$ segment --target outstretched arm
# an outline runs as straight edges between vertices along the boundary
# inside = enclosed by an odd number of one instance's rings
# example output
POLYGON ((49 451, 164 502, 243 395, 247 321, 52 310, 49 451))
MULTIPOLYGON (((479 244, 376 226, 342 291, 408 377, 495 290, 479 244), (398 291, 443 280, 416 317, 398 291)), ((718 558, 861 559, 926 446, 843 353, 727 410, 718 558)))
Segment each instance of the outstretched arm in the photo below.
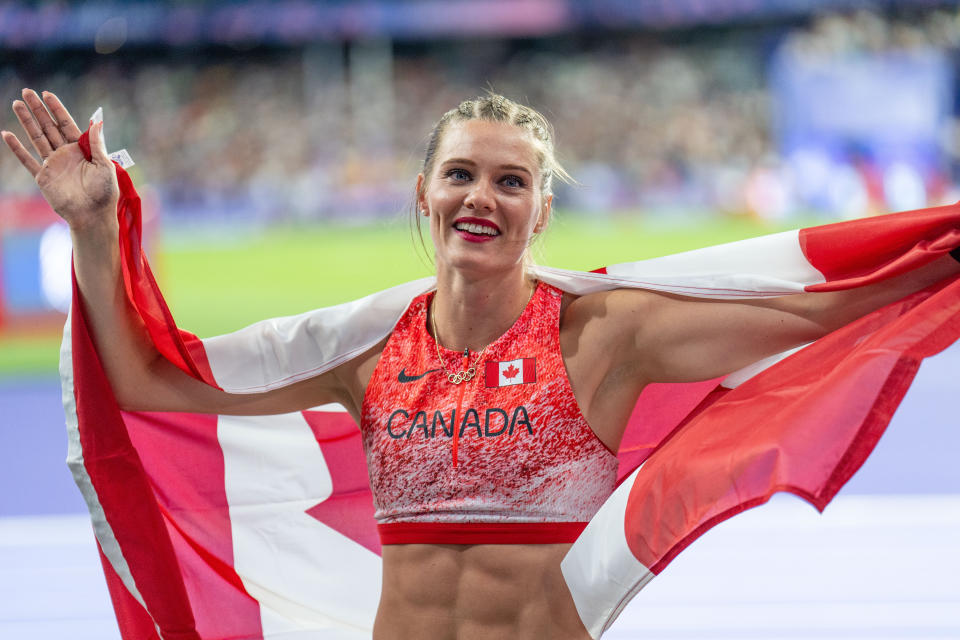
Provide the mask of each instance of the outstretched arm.
POLYGON ((93 126, 90 131, 91 160, 87 161, 77 142, 82 133, 64 106, 52 93, 44 92, 41 96, 25 88, 22 100, 14 101, 13 110, 40 159, 35 158, 12 132, 2 131, 3 140, 36 182, 42 194, 53 208, 70 226, 73 248, 74 269, 83 307, 105 370, 119 404, 125 409, 246 414, 285 412, 337 401, 350 405, 345 388, 335 370, 312 379, 271 392, 245 395, 229 394, 190 377, 160 355, 149 338, 145 327, 127 298, 121 276, 116 209, 119 195, 115 167, 108 157, 102 136, 102 123, 93 126))
POLYGON ((872 311, 960 272, 960 263, 951 256, 943 256, 922 267, 876 284, 836 292, 808 293, 773 298, 726 301, 710 301, 636 290, 621 290, 606 294, 603 322, 620 343, 613 352, 625 367, 627 362, 635 362, 635 374, 645 382, 683 382, 709 379, 729 373, 760 359, 817 339, 872 311))
POLYGON ((639 393, 647 384, 657 382, 688 382, 711 379, 733 372, 766 357, 812 341, 872 311, 941 280, 960 273, 960 263, 946 255, 919 269, 877 284, 844 291, 801 294, 776 298, 723 301, 696 299, 636 289, 621 289, 582 296, 571 301, 565 310, 561 327, 561 349, 579 405, 596 433, 611 449, 616 450, 639 393))

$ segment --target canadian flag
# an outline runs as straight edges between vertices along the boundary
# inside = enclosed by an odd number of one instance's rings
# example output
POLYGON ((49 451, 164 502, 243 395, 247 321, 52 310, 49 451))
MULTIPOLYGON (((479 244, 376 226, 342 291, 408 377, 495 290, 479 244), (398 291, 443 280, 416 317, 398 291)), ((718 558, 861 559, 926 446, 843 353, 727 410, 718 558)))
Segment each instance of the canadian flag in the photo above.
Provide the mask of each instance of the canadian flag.
MULTIPOLYGON (((379 547, 359 430, 341 407, 324 407, 285 415, 248 417, 126 412, 117 407, 76 294, 60 358, 69 445, 68 463, 87 502, 121 632, 125 640, 333 639, 369 638, 380 590, 379 547)), ((560 567, 579 614, 592 637, 598 639, 632 597, 701 534, 729 517, 766 501, 776 491, 790 491, 822 510, 869 455, 924 358, 960 343, 960 277, 952 277, 875 311, 793 353, 774 356, 718 381, 648 386, 640 396, 618 451, 621 483, 567 553, 560 567)), ((954 205, 799 230, 642 262, 611 265, 598 274, 534 267, 535 277, 577 295, 616 288, 635 287, 717 299, 760 297, 860 287, 917 268, 960 246, 960 206, 954 205)), ((279 388, 327 371, 369 349, 388 334, 413 298, 435 286, 433 278, 407 283, 347 304, 262 322, 229 335, 202 340, 176 327, 140 247, 140 200, 127 173, 118 165, 120 244, 125 292, 161 355, 194 378, 237 394, 279 388)), ((488 387, 535 380, 535 360, 522 358, 486 366, 488 387)), ((89 159, 89 141, 85 133, 79 141, 89 159)))
POLYGON ((494 388, 513 385, 532 383, 536 381, 536 358, 521 358, 516 360, 493 362, 487 362, 485 369, 485 383, 487 388, 494 388))

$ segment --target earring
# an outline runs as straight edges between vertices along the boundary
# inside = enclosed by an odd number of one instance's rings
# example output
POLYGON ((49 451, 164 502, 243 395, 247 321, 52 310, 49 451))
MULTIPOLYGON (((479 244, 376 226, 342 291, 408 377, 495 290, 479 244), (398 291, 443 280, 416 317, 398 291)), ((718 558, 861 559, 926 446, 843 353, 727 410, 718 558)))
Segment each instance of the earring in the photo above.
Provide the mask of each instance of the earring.
POLYGON ((419 211, 420 215, 425 217, 428 216, 428 213, 426 209, 420 209, 419 211))

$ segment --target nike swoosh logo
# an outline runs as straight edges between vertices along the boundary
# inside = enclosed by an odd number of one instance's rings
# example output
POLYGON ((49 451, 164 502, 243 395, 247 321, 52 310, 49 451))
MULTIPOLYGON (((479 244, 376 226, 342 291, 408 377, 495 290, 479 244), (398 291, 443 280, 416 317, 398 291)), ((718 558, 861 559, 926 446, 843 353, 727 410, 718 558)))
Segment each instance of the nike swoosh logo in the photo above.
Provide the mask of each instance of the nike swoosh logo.
POLYGON ((408 383, 422 378, 430 373, 436 372, 441 370, 438 368, 433 369, 426 371, 419 375, 408 375, 405 373, 405 369, 404 367, 398 375, 398 381, 401 383, 408 383))

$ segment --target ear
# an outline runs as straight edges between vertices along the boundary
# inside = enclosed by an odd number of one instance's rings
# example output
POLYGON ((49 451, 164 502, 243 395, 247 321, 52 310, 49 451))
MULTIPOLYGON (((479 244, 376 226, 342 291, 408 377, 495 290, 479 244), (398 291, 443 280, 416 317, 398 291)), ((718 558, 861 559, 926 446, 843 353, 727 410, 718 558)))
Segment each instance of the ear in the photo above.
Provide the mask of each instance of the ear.
POLYGON ((425 194, 425 178, 423 173, 418 173, 415 190, 416 198, 416 207, 418 214, 425 216, 430 216, 426 205, 425 194))
POLYGON ((543 204, 536 224, 533 231, 535 233, 539 233, 548 226, 549 221, 552 210, 552 205, 553 195, 549 195, 544 198, 543 204))

